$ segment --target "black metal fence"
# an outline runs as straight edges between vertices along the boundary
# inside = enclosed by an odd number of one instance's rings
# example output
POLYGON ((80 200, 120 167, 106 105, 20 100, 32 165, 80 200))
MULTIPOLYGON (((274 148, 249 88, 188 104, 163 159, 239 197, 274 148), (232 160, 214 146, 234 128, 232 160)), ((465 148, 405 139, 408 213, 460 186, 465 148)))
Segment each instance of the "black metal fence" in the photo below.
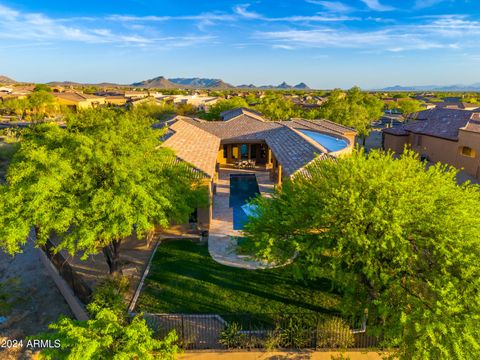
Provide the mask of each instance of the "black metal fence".
POLYGON ((67 259, 60 253, 54 251, 55 245, 48 239, 46 243, 42 248, 45 253, 49 259, 72 290, 75 295, 85 304, 89 303, 91 298, 92 293, 92 289, 88 285, 76 272, 69 263, 67 259))
POLYGON ((321 314, 261 314, 257 315, 249 314, 157 314, 145 313, 144 317, 149 325, 161 338, 174 329, 178 336, 180 345, 185 349, 248 349, 261 348, 269 350, 280 349, 363 349, 378 347, 381 337, 368 334, 364 321, 348 321, 338 316, 321 314))

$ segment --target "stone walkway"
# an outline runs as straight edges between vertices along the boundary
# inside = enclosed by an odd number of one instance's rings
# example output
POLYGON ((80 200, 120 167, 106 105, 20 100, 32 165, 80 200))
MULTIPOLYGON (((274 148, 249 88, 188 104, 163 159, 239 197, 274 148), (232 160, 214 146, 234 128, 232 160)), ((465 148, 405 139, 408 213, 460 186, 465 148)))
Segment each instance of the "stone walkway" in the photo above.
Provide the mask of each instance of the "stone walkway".
POLYGON ((269 196, 274 190, 274 184, 269 178, 269 172, 264 170, 224 169, 220 169, 216 189, 216 193, 213 198, 213 214, 209 234, 208 242, 209 252, 214 260, 224 265, 249 269, 263 269, 273 266, 270 264, 253 260, 248 256, 236 254, 237 243, 235 237, 242 236, 242 231, 237 230, 233 230, 233 209, 229 207, 230 183, 230 174, 246 173, 255 174, 262 196, 269 196))

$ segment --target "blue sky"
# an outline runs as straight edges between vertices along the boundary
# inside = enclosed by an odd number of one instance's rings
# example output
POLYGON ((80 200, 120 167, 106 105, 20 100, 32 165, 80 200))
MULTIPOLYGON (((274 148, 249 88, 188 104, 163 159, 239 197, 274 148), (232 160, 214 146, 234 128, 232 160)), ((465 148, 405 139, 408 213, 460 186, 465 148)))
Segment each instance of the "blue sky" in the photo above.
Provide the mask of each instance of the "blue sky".
POLYGON ((0 1, 0 73, 21 81, 46 82, 56 80, 129 83, 163 75, 167 77, 209 77, 220 78, 233 84, 277 84, 283 81, 294 84, 304 82, 314 88, 352 87, 375 88, 389 85, 468 84, 480 82, 480 0, 474 0, 282 0, 222 1, 149 1, 145 0, 97 1, 84 0, 56 1, 0 1))

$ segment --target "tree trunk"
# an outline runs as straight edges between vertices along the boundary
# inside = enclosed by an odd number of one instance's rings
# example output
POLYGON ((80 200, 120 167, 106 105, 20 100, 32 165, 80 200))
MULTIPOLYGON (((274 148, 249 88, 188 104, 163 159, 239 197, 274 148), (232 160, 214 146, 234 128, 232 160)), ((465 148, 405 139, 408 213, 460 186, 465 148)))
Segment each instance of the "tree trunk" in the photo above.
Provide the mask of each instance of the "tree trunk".
POLYGON ((366 135, 362 135, 362 146, 365 147, 366 139, 366 135))
POLYGON ((121 240, 113 240, 112 242, 103 248, 103 253, 105 257, 107 263, 109 267, 109 271, 111 275, 114 274, 118 273, 119 269, 120 251, 121 240))

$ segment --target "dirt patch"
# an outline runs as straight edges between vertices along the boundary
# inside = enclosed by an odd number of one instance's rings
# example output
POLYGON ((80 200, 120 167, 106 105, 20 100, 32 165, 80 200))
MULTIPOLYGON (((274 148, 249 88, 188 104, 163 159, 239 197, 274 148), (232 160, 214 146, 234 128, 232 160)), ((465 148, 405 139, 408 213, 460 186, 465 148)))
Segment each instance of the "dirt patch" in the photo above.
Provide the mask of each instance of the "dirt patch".
MULTIPOLYGON (((29 242, 22 253, 13 257, 0 250, 0 283, 7 284, 6 288, 12 290, 14 301, 10 306, 6 321, 0 325, 0 340, 6 338, 19 340, 31 335, 47 330, 48 324, 57 320, 60 315, 73 317, 68 305, 47 272, 40 259, 40 250, 36 248, 29 242)), ((0 358, 20 358, 21 351, 12 350, 3 353, 0 348, 0 358)))

